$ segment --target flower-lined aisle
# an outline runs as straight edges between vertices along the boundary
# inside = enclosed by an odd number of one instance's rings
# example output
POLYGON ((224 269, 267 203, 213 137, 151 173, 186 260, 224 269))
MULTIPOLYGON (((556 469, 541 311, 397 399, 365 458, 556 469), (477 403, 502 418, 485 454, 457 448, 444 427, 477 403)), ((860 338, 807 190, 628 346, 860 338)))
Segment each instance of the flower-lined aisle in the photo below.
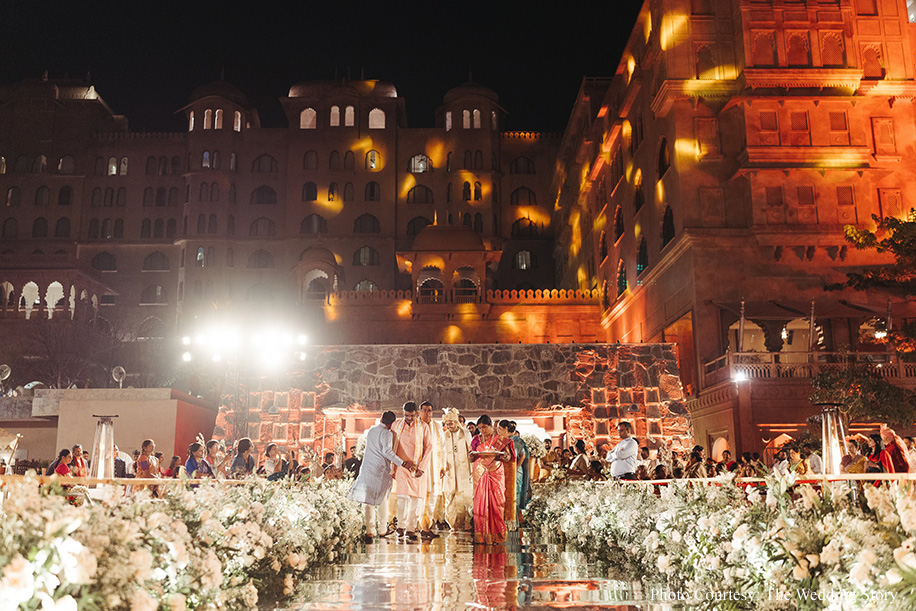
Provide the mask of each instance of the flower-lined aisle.
POLYGON ((347 481, 316 482, 308 485, 254 480, 248 484, 232 486, 216 483, 191 490, 181 485, 170 485, 163 500, 152 499, 144 492, 134 501, 113 505, 71 506, 64 495, 42 493, 34 482, 11 484, 0 521, 0 611, 48 609, 70 611, 87 609, 144 611, 198 609, 251 609, 262 599, 280 598, 294 591, 299 573, 315 562, 333 560, 340 549, 363 532, 361 506, 346 499, 347 481))
POLYGON ((850 497, 845 486, 820 493, 808 485, 794 486, 794 478, 768 480, 769 492, 739 488, 729 481, 718 487, 683 483, 662 487, 658 497, 651 486, 623 485, 588 482, 539 485, 525 516, 528 524, 549 536, 558 536, 596 559, 608 560, 622 576, 643 581, 643 594, 649 602, 686 602, 693 606, 720 609, 916 609, 916 490, 908 484, 879 489, 867 484, 857 500, 850 497))

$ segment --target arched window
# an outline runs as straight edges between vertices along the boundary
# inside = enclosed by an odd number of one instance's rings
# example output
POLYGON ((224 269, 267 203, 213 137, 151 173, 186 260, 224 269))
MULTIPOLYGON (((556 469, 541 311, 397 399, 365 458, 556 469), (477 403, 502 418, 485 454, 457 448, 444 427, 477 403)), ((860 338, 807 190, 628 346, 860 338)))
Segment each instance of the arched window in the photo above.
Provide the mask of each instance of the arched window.
POLYGON ((214 150, 211 157, 211 165, 212 169, 216 169, 216 170, 220 169, 221 163, 221 159, 219 150, 214 150))
POLYGON ((124 237, 124 220, 120 218, 115 220, 114 231, 114 237, 119 239, 124 237))
MULTIPOLYGON (((206 259, 206 266, 211 267, 215 265, 215 248, 211 246, 207 248, 206 259)), ((208 281, 208 284, 212 281, 208 281)))
POLYGON ((343 200, 346 202, 354 200, 354 188, 352 182, 347 182, 344 187, 343 196, 343 200))
POLYGON ((228 202, 234 204, 237 200, 237 190, 235 184, 231 184, 229 191, 228 202))
POLYGON ((108 176, 113 176, 117 175, 118 171, 118 161, 116 157, 112 156, 108 158, 107 167, 107 172, 106 172, 108 176))
POLYGON ((608 255, 609 250, 607 236, 606 232, 602 231, 599 238, 599 261, 603 261, 608 255))
POLYGON ((164 237, 164 221, 161 219, 156 219, 154 223, 153 232, 153 238, 160 239, 164 237))
POLYGON ((63 217, 56 221, 54 236, 57 238, 69 238, 71 231, 71 223, 69 218, 63 217))
POLYGON ((418 291, 418 302, 429 304, 445 303, 445 289, 443 283, 437 278, 433 277, 429 277, 420 284, 418 291))
POLYGON ((4 221, 2 232, 2 238, 14 239, 18 237, 18 221, 14 218, 9 218, 4 221))
POLYGON ((482 201, 482 186, 480 181, 475 181, 474 186, 474 201, 482 201))
POLYGON ((207 234, 214 234, 218 233, 218 220, 216 214, 212 214, 208 216, 208 221, 207 234))
POLYGON ((50 193, 49 189, 45 186, 41 186, 36 190, 35 201, 35 206, 48 206, 50 198, 50 193))
POLYGON ((878 46, 867 46, 862 52, 862 59, 863 77, 867 79, 879 79, 884 78, 885 73, 883 60, 880 47, 878 46))
POLYGON ((328 189, 328 202, 337 201, 339 195, 338 190, 338 186, 336 182, 330 182, 328 189))
POLYGON ((407 225, 407 236, 416 236, 422 229, 431 224, 431 221, 427 218, 423 216, 417 216, 410 220, 407 225))
POLYGON ((381 193, 380 185, 375 182, 368 182, 365 188, 365 201, 379 201, 381 193))
POLYGON ((532 269, 532 256, 530 250, 522 250, 517 252, 514 258, 514 267, 519 270, 528 270, 532 269))
POLYGON ((206 231, 206 215, 202 213, 198 215, 197 226, 197 234, 204 234, 206 231))
POLYGON ((354 253, 353 260, 353 266, 376 266, 380 265, 380 258, 378 252, 374 249, 368 246, 363 246, 354 253))
POLYGON ((469 110, 462 110, 462 129, 471 129, 471 116, 469 110))
POLYGON ((374 170, 381 169, 381 159, 377 150, 371 150, 367 152, 365 160, 365 168, 369 170, 374 170))
POLYGON ((180 175, 182 172, 181 165, 181 161, 179 156, 172 156, 170 163, 170 173, 173 175, 180 175))
POLYGON ((308 150, 304 155, 303 165, 303 169, 307 170, 311 170, 318 169, 318 153, 313 150, 308 150))
POLYGON ((213 182, 210 186, 210 202, 219 202, 219 187, 217 182, 213 182))
MULTIPOLYGON (((140 235, 141 239, 149 239, 152 234, 152 224, 150 219, 142 219, 140 235)), ((98 238, 98 221, 94 219, 90 222, 89 233, 89 238, 98 238), (95 232, 93 232, 93 224, 95 224, 95 232)))
POLYGON ((659 179, 666 173, 670 166, 670 152, 666 138, 662 138, 658 154, 658 177, 659 179))
POLYGON ((189 113, 189 128, 188 126, 189 131, 193 131, 194 130, 195 122, 195 115, 193 110, 192 109, 189 113))
POLYGON ((433 192, 427 187, 423 185, 416 185, 408 191, 407 198, 407 203, 428 204, 434 203, 433 192))
POLYGON ((358 292, 373 292, 379 290, 376 284, 370 280, 364 279, 359 282, 355 285, 354 290, 358 292))
POLYGON ((510 194, 510 205, 537 205, 535 193, 530 189, 526 187, 519 187, 510 194))
POLYGON ((305 108, 300 113, 300 129, 317 129, 317 112, 311 108, 305 108))
POLYGON ((335 150, 330 153, 329 160, 329 170, 340 170, 340 157, 339 152, 335 150))
POLYGON ((251 223, 249 233, 249 237, 272 237, 276 236, 276 226, 273 220, 271 220, 265 217, 260 217, 251 223))
POLYGON ((204 120, 203 129, 208 130, 212 128, 212 109, 206 109, 204 112, 204 120))
POLYGON ((479 109, 474 109, 472 114, 473 124, 473 129, 481 129, 481 113, 479 109))
POLYGON ((233 172, 237 170, 237 155, 235 152, 231 152, 230 155, 230 163, 229 167, 230 171, 234 171, 233 172))
POLYGON ((223 129, 223 109, 216 109, 215 114, 214 129, 223 129))
POLYGON ((358 217, 354 222, 353 233, 380 233, 380 224, 378 219, 373 215, 367 213, 358 217))
POLYGON ((476 150, 474 154, 474 169, 479 170, 483 169, 483 156, 481 150, 476 150))
POLYGON ((21 192, 19 188, 15 186, 12 186, 8 188, 6 195, 5 206, 10 207, 19 206, 21 202, 21 192))
POLYGON ((104 194, 103 203, 104 207, 113 207, 114 203, 114 189, 110 187, 105 189, 104 194))
POLYGON ((117 271, 117 265, 115 256, 108 252, 102 251, 94 256, 91 261, 91 266, 97 270, 102 271, 117 271))
POLYGON ((497 113, 495 110, 491 111, 491 130, 493 131, 497 131, 498 129, 498 117, 497 113))
POLYGON ((354 169, 355 160, 355 156, 353 151, 346 151, 344 157, 344 170, 350 170, 354 169))
POLYGON ((530 158, 523 156, 518 156, 510 162, 509 169, 509 174, 535 174, 535 164, 530 158))
POLYGON ((647 244, 644 236, 640 241, 637 251, 636 262, 636 274, 638 278, 648 266, 648 253, 647 244))
POLYGON ((35 219, 33 223, 32 234, 32 238, 43 238, 48 236, 48 223, 46 219, 41 217, 35 219))
POLYGON ((32 170, 33 173, 45 173, 47 170, 47 157, 42 154, 38 154, 33 161, 32 170))
POLYGON ((204 202, 209 200, 209 187, 208 183, 203 182, 205 183, 201 183, 199 191, 199 201, 204 202))
POLYGON ((227 220, 227 227, 226 231, 228 236, 235 236, 235 217, 232 215, 230 215, 227 220))
POLYGON ((233 127, 233 131, 240 132, 242 127, 242 116, 240 111, 234 111, 233 127))
POLYGON ((177 232, 177 223, 176 219, 168 219, 166 226, 166 238, 170 239, 174 238, 177 232))
POLYGON ((330 107, 329 123, 331 127, 336 127, 340 126, 340 106, 334 105, 330 107))
POLYGON ((628 286, 627 279, 625 263, 621 260, 619 264, 618 269, 616 281, 617 287, 617 295, 618 297, 623 294, 627 290, 628 286))
POLYGON ((310 214, 301 221, 300 228, 300 234, 320 234, 327 233, 327 221, 321 216, 317 214, 310 214))
POLYGON ((758 32, 754 37, 752 51, 753 64, 756 66, 767 67, 776 65, 776 54, 774 36, 772 32, 758 32))
MULTIPOLYGON (((475 213, 474 218, 473 226, 473 230, 478 233, 482 233, 483 229, 483 218, 481 213, 475 213)), ((536 225, 535 230, 536 232, 536 225)))
MULTIPOLYGON (((179 203, 179 191, 177 187, 171 187, 168 192, 168 198, 167 205, 170 207, 177 207, 179 203)), ((119 189, 118 200, 118 206, 123 205, 120 191, 119 189)), ((126 192, 125 194, 125 200, 126 198, 126 192)))
POLYGON ((675 228, 672 209, 669 204, 665 210, 663 219, 661 235, 662 235, 662 249, 675 237, 675 228))
POLYGON ((469 150, 464 151, 464 158, 463 169, 468 170, 473 169, 473 153, 469 150))
POLYGON ((268 186, 263 185, 253 190, 251 198, 251 204, 256 205, 262 205, 277 204, 277 195, 275 190, 268 186))
POLYGON ((207 263, 206 260, 206 255, 204 247, 199 247, 197 251, 196 262, 196 266, 201 268, 205 267, 207 263))
POLYGON ((463 184, 462 195, 463 201, 467 202, 471 201, 471 187, 470 182, 466 181, 463 184))
POLYGON ((522 218, 516 220, 511 227, 511 236, 520 238, 529 237, 538 237, 538 228, 536 223, 527 218, 522 218))
POLYGON ((445 128, 447 132, 451 130, 453 126, 452 117, 452 111, 446 111, 445 116, 445 128))
POLYGON ((697 47, 695 57, 695 66, 696 78, 701 79, 715 79, 717 75, 717 65, 713 48, 709 45, 701 45, 697 47))
MULTIPOLYGON (((72 204, 72 188, 69 186, 65 186, 60 189, 58 196, 58 205, 67 206, 72 204)), ((119 188, 119 193, 121 190, 119 188)))
POLYGON ((345 126, 349 127, 353 127, 355 122, 355 111, 353 106, 350 105, 345 107, 345 126))
MULTIPOLYGON (((155 201, 154 190, 150 187, 144 188, 143 203, 143 207, 150 207, 154 205, 155 201)), ((95 192, 93 192, 93 197, 95 196, 95 192)), ((92 205, 100 205, 94 203, 92 205)), ((93 198, 93 202, 95 201, 93 198)))
MULTIPOLYGON (((60 158, 58 165, 58 173, 63 174, 73 174, 75 170, 74 159, 70 155, 66 155, 60 158)), ((5 158, 0 157, 0 174, 6 174, 6 167, 5 158)))
POLYGON ((382 109, 374 108, 369 112, 368 119, 368 125, 369 129, 384 129, 386 125, 386 118, 385 113, 382 109))
POLYGON ((846 63, 845 52, 845 42, 842 34, 838 33, 828 33, 823 36, 821 54, 822 62, 825 67, 845 67, 846 63))
POLYGON ((787 47, 786 59, 789 66, 798 67, 810 66, 811 60, 809 37, 807 32, 795 32, 787 35, 786 43, 787 47))
POLYGON ((407 171, 416 174, 430 172, 434 169, 429 157, 424 154, 417 154, 410 159, 408 163, 407 171))
POLYGON ((143 265, 143 271, 170 271, 170 262, 167 256, 160 251, 154 251, 145 257, 143 265))
POLYGON ((156 173, 157 164, 156 160, 153 156, 149 156, 147 160, 146 165, 146 169, 145 171, 146 175, 155 175, 156 173))
POLYGON ((152 305, 165 304, 167 303, 166 290, 160 285, 152 285, 146 287, 142 292, 140 301, 141 305, 152 305))
MULTIPOLYGON (((101 207, 102 203, 102 193, 101 189, 97 187, 92 190, 90 204, 93 207, 101 207)), ((150 189, 151 193, 153 191, 150 189)))
POLYGON ((278 165, 276 159, 272 156, 268 154, 262 154, 254 159, 252 166, 252 173, 277 172, 278 170, 278 165))
POLYGON ((313 182, 306 182, 303 187, 302 194, 302 201, 317 201, 317 185, 313 182))
POLYGON ((615 242, 619 240, 623 235, 625 231, 624 221, 622 208, 618 206, 615 211, 614 224, 614 228, 615 242))
POLYGON ((267 251, 262 249, 254 252, 249 256, 247 267, 250 269, 266 269, 273 268, 274 266, 273 256, 267 251))

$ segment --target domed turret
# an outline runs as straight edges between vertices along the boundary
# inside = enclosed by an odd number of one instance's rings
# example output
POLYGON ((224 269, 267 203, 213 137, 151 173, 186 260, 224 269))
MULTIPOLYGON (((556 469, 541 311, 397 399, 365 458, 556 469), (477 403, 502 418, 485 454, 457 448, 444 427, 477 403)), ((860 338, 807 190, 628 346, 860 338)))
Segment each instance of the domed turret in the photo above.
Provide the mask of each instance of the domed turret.
POLYGON ((364 97, 386 97, 397 98, 397 92, 395 86, 391 83, 375 80, 341 81, 305 81, 294 84, 289 91, 288 98, 324 98, 345 95, 364 97))
POLYGON ((191 93, 190 100, 191 104, 204 98, 212 96, 221 97, 234 103, 246 109, 250 109, 250 105, 246 95, 239 89, 233 85, 223 80, 221 80, 199 86, 191 93))
POLYGON ((462 226, 434 225, 428 225, 415 236, 412 251, 450 252, 465 251, 480 251, 487 250, 479 235, 475 232, 462 226))
POLYGON ((482 85, 475 83, 469 82, 449 89, 446 93, 444 97, 445 104, 451 104, 462 99, 469 97, 483 97, 497 104, 499 100, 498 95, 494 90, 482 85))

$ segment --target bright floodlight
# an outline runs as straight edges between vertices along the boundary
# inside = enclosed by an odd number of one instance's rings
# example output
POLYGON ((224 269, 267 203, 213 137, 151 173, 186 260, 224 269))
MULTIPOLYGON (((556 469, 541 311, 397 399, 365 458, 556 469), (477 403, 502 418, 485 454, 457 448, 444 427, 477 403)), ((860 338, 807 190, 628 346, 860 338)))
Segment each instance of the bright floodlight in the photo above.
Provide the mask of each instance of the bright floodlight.
POLYGON ((189 336, 186 336, 182 337, 182 344, 186 346, 190 345, 191 343, 191 339, 189 336))
POLYGON ((742 370, 738 370, 740 371, 736 371, 733 377, 733 381, 738 383, 747 381, 748 379, 747 373, 742 370))
POLYGON ((190 352, 184 352, 182 355, 182 360, 185 362, 189 362, 192 360, 192 356, 190 352))
POLYGON ((302 334, 299 334, 297 338, 297 343, 301 346, 303 346, 307 344, 307 339, 306 335, 302 334))
POLYGON ((221 355, 217 353, 212 356, 212 360, 215 362, 217 362, 221 361, 221 355))

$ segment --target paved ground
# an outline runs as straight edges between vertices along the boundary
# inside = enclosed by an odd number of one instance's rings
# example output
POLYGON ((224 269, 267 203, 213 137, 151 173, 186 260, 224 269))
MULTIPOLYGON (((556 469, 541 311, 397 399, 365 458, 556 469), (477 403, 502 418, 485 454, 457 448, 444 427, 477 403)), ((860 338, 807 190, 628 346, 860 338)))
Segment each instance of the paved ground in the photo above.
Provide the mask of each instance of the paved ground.
POLYGON ((582 554, 567 551, 555 545, 526 545, 524 537, 513 536, 506 546, 474 547, 470 534, 445 533, 430 543, 406 543, 391 539, 382 539, 361 548, 336 564, 315 569, 296 596, 294 604, 287 603, 282 609, 294 611, 327 610, 427 610, 452 611, 469 609, 614 609, 620 611, 650 608, 645 605, 635 605, 629 583, 608 579, 606 569, 588 563, 582 554))

